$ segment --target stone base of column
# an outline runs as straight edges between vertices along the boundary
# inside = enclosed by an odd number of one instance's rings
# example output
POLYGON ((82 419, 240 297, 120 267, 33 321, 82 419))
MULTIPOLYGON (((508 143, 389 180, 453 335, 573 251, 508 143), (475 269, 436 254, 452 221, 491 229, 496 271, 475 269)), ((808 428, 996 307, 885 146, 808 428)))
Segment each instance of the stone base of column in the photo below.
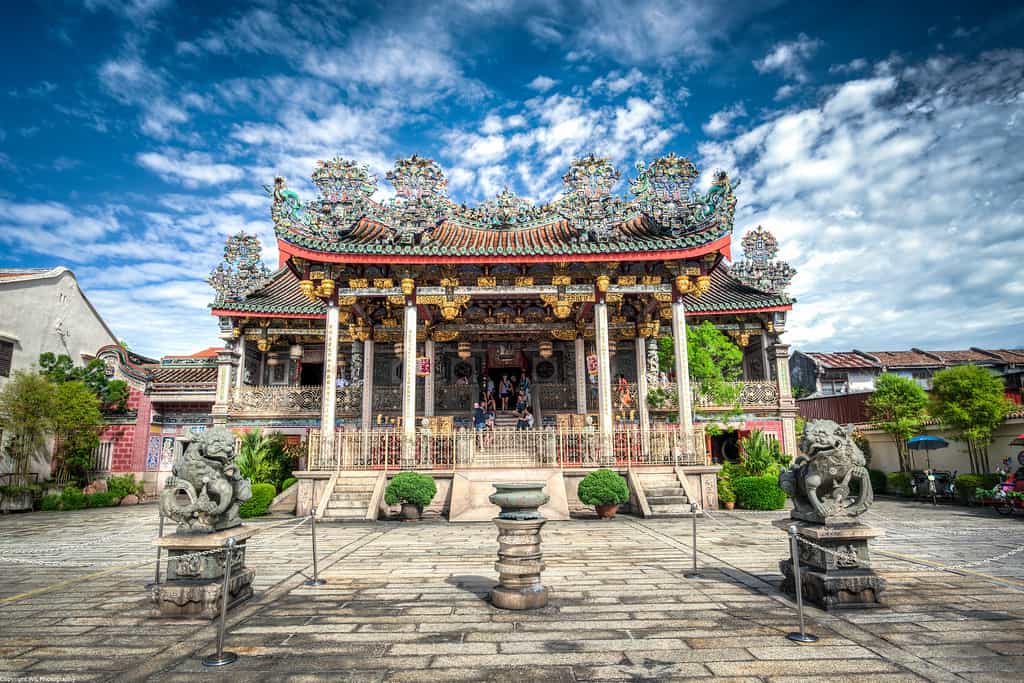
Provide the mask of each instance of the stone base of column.
POLYGON ((232 552, 232 561, 228 608, 231 609, 252 597, 255 571, 245 565, 245 542, 256 530, 248 527, 240 526, 208 534, 171 534, 155 540, 154 544, 165 548, 168 553, 165 582, 153 587, 151 597, 155 607, 151 616, 161 617, 196 618, 214 619, 219 616, 225 566, 223 553, 196 556, 192 554, 223 548, 226 540, 233 537, 237 544, 232 552))
POLYGON ((535 609, 546 606, 548 599, 548 592, 541 582, 541 573, 545 566, 542 559, 540 531, 546 520, 542 519, 516 520, 494 518, 494 522, 499 531, 498 537, 499 547, 495 569, 499 574, 499 583, 490 594, 490 602, 500 609, 517 610, 535 609))

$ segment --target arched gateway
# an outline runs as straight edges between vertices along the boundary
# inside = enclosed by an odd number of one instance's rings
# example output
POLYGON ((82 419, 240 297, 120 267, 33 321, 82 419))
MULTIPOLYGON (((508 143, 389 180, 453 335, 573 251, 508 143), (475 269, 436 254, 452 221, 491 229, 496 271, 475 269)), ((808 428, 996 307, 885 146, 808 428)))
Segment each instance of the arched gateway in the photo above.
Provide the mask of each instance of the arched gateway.
MULTIPOLYGON (((210 277, 218 296, 212 307, 227 345, 220 357, 214 420, 234 427, 260 426, 308 436, 308 478, 357 478, 357 472, 416 468, 450 472, 485 467, 578 470, 604 465, 626 469, 694 467, 697 474, 724 450, 706 434, 703 424, 718 412, 736 413, 736 406, 718 406, 690 389, 686 344, 676 344, 673 368, 658 368, 657 340, 664 335, 682 340, 685 326, 708 319, 743 349, 744 378, 740 392, 738 427, 774 433, 788 453, 795 451, 794 408, 788 382, 787 347, 778 343, 793 300, 782 291, 794 274, 787 264, 771 261, 777 249, 771 234, 758 228, 744 239, 747 260, 728 268, 736 200, 727 174, 716 172, 706 193, 697 189, 698 170, 687 159, 670 155, 636 167, 629 200, 612 193, 621 175, 603 158, 576 159, 564 177, 565 193, 540 207, 505 191, 473 208, 449 200, 445 175, 435 161, 416 156, 399 161, 386 176, 395 193, 389 200, 373 199, 378 183, 365 166, 339 158, 319 163, 312 176, 320 196, 304 203, 280 177, 269 190, 281 269, 271 274, 260 265, 258 240, 243 233, 228 239, 224 261, 210 277), (491 388, 496 411, 492 424, 474 408, 491 388)), ((706 482, 679 475, 688 494, 700 496, 706 482)), ((313 503, 332 494, 311 494, 313 503)))

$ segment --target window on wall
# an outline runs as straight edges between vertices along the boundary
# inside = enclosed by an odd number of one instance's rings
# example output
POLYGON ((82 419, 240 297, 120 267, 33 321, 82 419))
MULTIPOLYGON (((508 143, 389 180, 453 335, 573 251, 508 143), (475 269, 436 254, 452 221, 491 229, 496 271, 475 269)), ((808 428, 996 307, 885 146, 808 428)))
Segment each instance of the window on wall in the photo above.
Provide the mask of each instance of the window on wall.
POLYGON ((10 375, 14 346, 13 342, 0 340, 0 376, 7 377, 10 375))

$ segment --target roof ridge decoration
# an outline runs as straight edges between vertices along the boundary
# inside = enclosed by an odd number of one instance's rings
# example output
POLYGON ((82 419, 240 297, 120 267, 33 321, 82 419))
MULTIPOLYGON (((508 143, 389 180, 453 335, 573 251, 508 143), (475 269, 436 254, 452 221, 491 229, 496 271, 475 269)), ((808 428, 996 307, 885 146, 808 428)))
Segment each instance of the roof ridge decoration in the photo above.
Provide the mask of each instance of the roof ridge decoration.
POLYGON ((730 269, 730 275, 741 283, 758 290, 770 293, 782 293, 790 283, 797 271, 786 262, 772 260, 778 252, 778 244, 774 235, 759 225, 745 234, 741 241, 746 260, 734 263, 730 269))
POLYGON ((211 273, 208 282, 217 293, 217 302, 243 300, 245 296, 266 284, 270 278, 270 272, 262 262, 262 247, 258 238, 243 231, 227 238, 224 249, 224 259, 211 273))
MULTIPOLYGON (((548 204, 536 205, 506 189, 474 207, 456 204, 447 195, 448 180, 437 161, 416 155, 399 161, 385 176, 395 189, 395 197, 380 202, 372 198, 378 182, 366 166, 340 157, 318 163, 311 177, 321 196, 304 204, 279 176, 272 187, 265 188, 272 197, 271 213, 279 239, 307 245, 312 240, 320 243, 317 249, 345 251, 346 237, 366 234, 361 225, 374 225, 374 242, 412 247, 439 241, 434 229, 446 224, 458 229, 515 231, 562 224, 570 242, 595 244, 636 239, 626 224, 642 216, 649 236, 669 240, 704 233, 715 238, 731 232, 736 200, 733 186, 725 172, 716 172, 710 191, 703 193, 693 187, 699 176, 694 163, 673 153, 655 160, 649 165, 637 163, 638 177, 628 181, 634 198, 627 199, 612 192, 622 177, 608 159, 591 154, 573 161, 563 180, 566 192, 548 204)), ((643 249, 658 248, 648 241, 643 249)))

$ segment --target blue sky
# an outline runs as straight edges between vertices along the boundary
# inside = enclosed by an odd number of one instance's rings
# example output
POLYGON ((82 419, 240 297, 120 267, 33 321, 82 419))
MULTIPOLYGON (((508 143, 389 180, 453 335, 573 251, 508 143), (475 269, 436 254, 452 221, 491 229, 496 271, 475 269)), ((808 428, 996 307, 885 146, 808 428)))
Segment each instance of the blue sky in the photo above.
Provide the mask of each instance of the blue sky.
POLYGON ((187 3, 170 0, 23 3, 5 18, 0 49, 7 67, 0 83, 0 266, 70 266, 115 332, 144 354, 185 353, 217 343, 206 276, 219 260, 224 237, 243 227, 262 236, 267 262, 277 264, 264 186, 280 173, 307 199, 314 160, 341 155, 365 161, 382 177, 396 158, 417 152, 440 160, 455 198, 470 203, 509 188, 538 202, 555 197, 571 158, 592 152, 609 156, 626 176, 635 162, 672 151, 691 157, 705 173, 720 167, 741 180, 735 238, 760 223, 780 237, 782 255, 799 270, 790 291, 801 300, 791 316, 788 342, 808 350, 1024 346, 1024 5, 998 2, 812 3, 762 2, 583 2, 483 0, 443 3, 187 3))

